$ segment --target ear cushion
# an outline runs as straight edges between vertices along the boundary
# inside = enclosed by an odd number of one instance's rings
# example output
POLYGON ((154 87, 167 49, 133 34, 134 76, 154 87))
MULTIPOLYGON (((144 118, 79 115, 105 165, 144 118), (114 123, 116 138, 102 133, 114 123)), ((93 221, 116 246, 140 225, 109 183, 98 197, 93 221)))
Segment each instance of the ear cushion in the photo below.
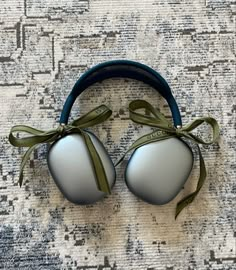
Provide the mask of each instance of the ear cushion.
MULTIPOLYGON (((70 201, 77 204, 89 204, 94 203, 104 197, 105 193, 101 191, 97 188, 94 170, 88 150, 81 134, 69 134, 56 141, 49 149, 47 160, 50 172, 56 184, 65 197, 70 201)), ((103 164, 109 186, 112 188, 115 183, 116 174, 114 166, 105 148, 98 138, 92 132, 87 132, 91 139, 98 153, 103 164)))
POLYGON ((130 158, 125 173, 125 180, 128 187, 133 194, 145 201, 149 203, 159 205, 167 203, 173 199, 179 192, 187 180, 193 165, 193 154, 189 146, 183 141, 177 138, 171 138, 164 140, 150 143, 136 149, 130 158))

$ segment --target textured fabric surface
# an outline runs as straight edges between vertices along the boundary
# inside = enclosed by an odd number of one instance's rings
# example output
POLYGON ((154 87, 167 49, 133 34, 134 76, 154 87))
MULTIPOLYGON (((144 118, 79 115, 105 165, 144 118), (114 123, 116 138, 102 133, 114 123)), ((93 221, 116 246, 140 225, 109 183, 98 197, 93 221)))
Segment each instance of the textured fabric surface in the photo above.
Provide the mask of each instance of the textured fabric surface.
MULTIPOLYGON (((236 174, 235 157, 235 26, 236 4, 233 0, 61 0, 0 0, 0 147, 0 269, 38 269, 129 270, 236 269, 235 230, 235 178, 236 174), (80 75, 90 67, 100 62, 112 59, 128 59, 142 62, 159 71, 168 81, 177 100, 185 123, 197 117, 210 115, 218 119, 221 126, 221 137, 218 144, 202 148, 208 170, 208 179, 193 203, 185 209, 175 222, 174 217, 176 203, 184 196, 195 189, 199 170, 197 155, 192 174, 178 196, 167 205, 157 206, 147 204, 138 199, 128 191, 123 176, 127 159, 117 169, 117 181, 111 195, 93 206, 77 206, 64 199, 49 174, 46 161, 47 145, 35 150, 25 171, 25 182, 21 189, 17 184, 21 157, 25 149, 12 148, 7 139, 10 128, 15 124, 24 124, 47 130, 57 125, 62 107, 66 97, 80 75)), ((89 88, 76 102, 71 117, 75 117, 103 103, 111 107, 114 112, 110 120, 92 129, 105 145, 113 160, 117 160, 133 141, 151 129, 132 123, 128 118, 128 105, 131 100, 143 98, 160 108, 165 115, 170 117, 170 112, 164 100, 151 88, 139 82, 126 79, 110 79, 89 88)))

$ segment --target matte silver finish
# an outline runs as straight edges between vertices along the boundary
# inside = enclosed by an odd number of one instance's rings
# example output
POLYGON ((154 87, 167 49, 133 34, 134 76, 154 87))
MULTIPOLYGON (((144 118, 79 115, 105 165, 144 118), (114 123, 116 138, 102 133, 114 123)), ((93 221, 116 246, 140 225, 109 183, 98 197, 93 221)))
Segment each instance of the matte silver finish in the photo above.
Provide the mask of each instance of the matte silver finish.
MULTIPOLYGON (((78 204, 90 204, 99 200, 106 194, 98 190, 95 178, 95 174, 87 148, 83 138, 80 134, 69 134, 55 142, 51 147, 48 153, 48 166, 51 174, 55 182, 60 190, 68 200, 78 204)), ((112 188, 115 182, 116 175, 114 166, 105 148, 96 136, 89 132, 88 133, 102 161, 110 187, 112 188)))
POLYGON ((181 140, 176 138, 171 138, 166 140, 150 143, 135 150, 130 159, 125 172, 126 184, 132 192, 143 200, 150 203, 159 205, 167 203, 173 199, 180 191, 187 179, 192 169, 193 163, 193 154, 189 146, 181 140))

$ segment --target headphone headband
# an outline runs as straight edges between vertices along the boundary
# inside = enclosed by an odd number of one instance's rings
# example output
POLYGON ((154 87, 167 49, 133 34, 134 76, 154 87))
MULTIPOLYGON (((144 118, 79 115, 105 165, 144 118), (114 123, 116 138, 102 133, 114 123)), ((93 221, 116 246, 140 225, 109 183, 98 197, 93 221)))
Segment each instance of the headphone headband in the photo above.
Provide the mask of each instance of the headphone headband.
POLYGON ((67 124, 71 109, 77 97, 86 89, 90 86, 97 82, 110 78, 117 77, 122 77, 134 79, 145 83, 151 86, 159 92, 166 100, 170 108, 175 127, 182 126, 182 122, 181 117, 178 106, 171 92, 169 85, 161 75, 151 68, 143 64, 137 62, 126 60, 115 60, 113 61, 108 61, 97 65, 90 69, 81 76, 74 86, 65 103, 61 114, 60 123, 64 123, 67 124))

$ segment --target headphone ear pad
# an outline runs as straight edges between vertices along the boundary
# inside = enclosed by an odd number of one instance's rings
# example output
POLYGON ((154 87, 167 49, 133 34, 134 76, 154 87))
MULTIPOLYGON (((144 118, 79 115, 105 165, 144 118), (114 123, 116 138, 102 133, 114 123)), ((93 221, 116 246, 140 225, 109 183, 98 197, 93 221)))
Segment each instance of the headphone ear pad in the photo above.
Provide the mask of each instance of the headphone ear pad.
MULTIPOLYGON (((75 134, 69 134, 61 138, 55 142, 53 144, 50 148, 48 154, 47 159, 49 170, 56 184, 65 197, 70 201, 77 204, 89 204, 94 203, 104 197, 105 193, 97 189, 96 178, 92 162, 85 142, 81 134, 73 133, 75 134)), ((90 137, 100 157, 103 164, 110 188, 114 187, 116 174, 114 165, 105 148, 99 139, 92 133, 86 131, 90 137)))
POLYGON ((131 192, 135 194, 136 196, 149 203, 159 205, 167 203, 170 201, 179 193, 187 179, 192 169, 194 159, 192 151, 188 145, 184 141, 177 138, 169 138, 169 139, 153 142, 137 148, 133 153, 127 165, 125 173, 125 180, 127 185, 131 192))

